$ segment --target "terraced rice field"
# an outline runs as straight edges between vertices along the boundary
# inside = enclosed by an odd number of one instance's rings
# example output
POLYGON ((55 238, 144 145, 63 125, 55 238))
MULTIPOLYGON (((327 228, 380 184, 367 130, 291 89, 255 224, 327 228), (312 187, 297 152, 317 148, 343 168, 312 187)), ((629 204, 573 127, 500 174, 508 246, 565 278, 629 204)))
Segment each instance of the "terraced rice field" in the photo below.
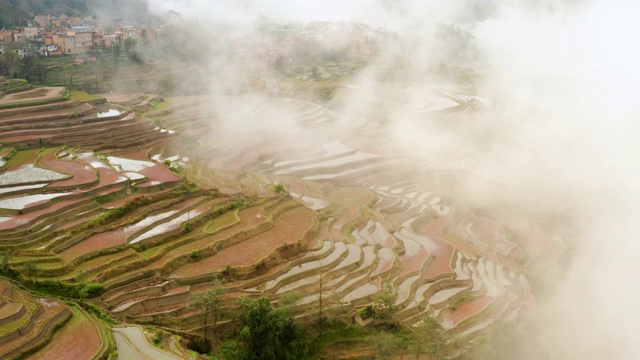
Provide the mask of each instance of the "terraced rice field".
POLYGON ((64 324, 72 315, 71 311, 59 301, 51 298, 36 297, 24 292, 10 283, 0 280, 0 324, 0 354, 3 354, 3 358, 13 358, 21 354, 32 350, 47 343, 51 337, 56 327, 64 324))
MULTIPOLYGON (((241 295, 265 295, 276 300, 284 293, 294 291, 302 297, 297 307, 308 314, 318 304, 320 291, 328 306, 350 313, 370 305, 388 287, 395 298, 397 320, 412 326, 428 313, 440 321, 449 332, 473 336, 498 319, 535 306, 525 273, 517 261, 520 246, 509 237, 501 219, 483 215, 453 199, 457 179, 471 170, 455 165, 472 162, 474 157, 426 159, 397 143, 386 145, 392 126, 344 115, 309 102, 280 98, 236 97, 199 97, 171 99, 159 110, 138 115, 131 109, 149 98, 134 94, 129 98, 111 97, 121 103, 104 112, 91 105, 69 101, 0 110, 0 128, 14 129, 0 135, 2 162, 0 181, 0 247, 11 252, 10 265, 26 274, 25 262, 34 261, 43 271, 39 278, 75 285, 84 280, 102 284, 105 293, 91 301, 122 321, 153 323, 194 332, 202 331, 197 314, 187 309, 190 294, 205 291, 215 273, 230 280, 226 304, 241 295), (280 183, 286 191, 277 191, 280 183)), ((435 91, 420 104, 412 102, 401 111, 433 121, 465 109, 464 99, 435 91)), ((74 309, 72 321, 57 336, 64 340, 90 322, 74 309)), ((526 242, 527 232, 519 231, 520 243, 526 242)), ((4 306, 5 317, 18 310, 4 306)), ((97 346, 95 341, 85 350, 88 355, 97 346)), ((117 346, 127 346, 120 333, 117 346)))
POLYGON ((74 308, 72 317, 69 321, 61 330, 54 334, 49 344, 29 359, 39 360, 68 358, 66 359, 90 359, 99 354, 103 345, 99 329, 90 317, 81 310, 74 308))

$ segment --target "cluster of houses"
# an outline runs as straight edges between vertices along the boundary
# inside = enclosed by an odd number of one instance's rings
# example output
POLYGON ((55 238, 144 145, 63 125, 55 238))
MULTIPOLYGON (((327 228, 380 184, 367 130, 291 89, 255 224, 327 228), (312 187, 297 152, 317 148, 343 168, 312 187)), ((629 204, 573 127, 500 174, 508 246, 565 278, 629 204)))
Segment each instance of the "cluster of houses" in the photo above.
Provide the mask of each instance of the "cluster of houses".
POLYGON ((10 30, 0 30, 0 54, 7 50, 11 42, 19 45, 10 47, 21 56, 33 49, 37 50, 42 56, 55 56, 67 54, 80 54, 102 49, 108 49, 117 44, 122 44, 127 37, 142 38, 153 40, 157 38, 158 30, 144 27, 126 21, 122 21, 115 24, 106 26, 92 17, 71 17, 64 15, 57 16, 47 15, 38 15, 28 26, 20 27, 10 30))
MULTIPOLYGON (((38 15, 26 26, 8 30, 0 30, 0 54, 10 49, 23 56, 29 52, 37 52, 42 56, 76 55, 76 61, 84 62, 86 54, 99 50, 109 49, 116 44, 122 45, 125 39, 130 37, 152 42, 162 37, 171 38, 182 32, 181 41, 199 36, 198 32, 176 15, 173 19, 164 17, 172 25, 155 27, 143 26, 127 20, 111 23, 104 23, 91 16, 81 17, 38 15)), ((384 30, 373 29, 366 24, 351 22, 277 23, 273 22, 264 25, 261 30, 246 36, 236 37, 226 42, 230 47, 235 61, 243 62, 251 68, 256 69, 282 65, 286 66, 296 64, 296 53, 302 47, 321 49, 333 49, 342 53, 359 56, 367 56, 375 53, 377 43, 388 34, 384 30)))
POLYGON ((294 65, 301 52, 312 54, 320 52, 332 52, 357 57, 374 55, 377 51, 378 45, 389 34, 385 31, 380 29, 374 29, 365 24, 354 22, 325 22, 317 21, 308 23, 273 23, 257 32, 230 42, 230 47, 233 52, 235 61, 242 61, 250 63, 252 68, 258 68, 266 66, 276 66, 280 63, 285 66, 294 65))

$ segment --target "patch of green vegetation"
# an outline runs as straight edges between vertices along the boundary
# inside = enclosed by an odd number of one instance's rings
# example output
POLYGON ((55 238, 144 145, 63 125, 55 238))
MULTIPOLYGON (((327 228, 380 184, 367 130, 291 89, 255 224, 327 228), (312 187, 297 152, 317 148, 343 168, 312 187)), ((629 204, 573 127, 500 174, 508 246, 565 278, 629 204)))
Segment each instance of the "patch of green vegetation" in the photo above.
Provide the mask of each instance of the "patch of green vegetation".
POLYGON ((72 91, 69 96, 69 99, 74 101, 87 102, 104 99, 103 98, 98 96, 89 94, 84 91, 72 91))
POLYGON ((90 229, 98 225, 102 225, 112 221, 120 218, 134 210, 151 203, 151 200, 144 196, 141 196, 130 200, 121 206, 108 210, 104 213, 88 222, 81 227, 82 230, 90 229))
POLYGON ((26 80, 20 79, 12 79, 0 84, 0 91, 5 91, 21 87, 29 86, 30 85, 26 80))
POLYGON ((231 270, 231 268, 230 264, 227 264, 223 270, 222 269, 221 274, 226 276, 226 275, 230 274, 231 270))
POLYGON ((341 342, 363 342, 367 340, 369 336, 376 333, 373 329, 356 326, 346 325, 341 322, 336 322, 332 324, 331 323, 329 328, 324 330, 320 339, 320 340, 324 347, 341 342))
POLYGON ((102 285, 95 283, 90 283, 86 285, 79 291, 79 296, 82 298, 90 298, 95 296, 100 293, 103 289, 102 285))
POLYGON ((351 236, 351 235, 355 229, 351 226, 350 225, 346 225, 342 227, 341 232, 344 236, 351 236))
POLYGON ((162 112, 173 107, 174 106, 172 101, 164 99, 160 102, 155 100, 150 101, 151 108, 153 111, 153 113, 147 114, 150 117, 154 117, 155 114, 162 112))
POLYGON ((242 199, 238 198, 234 200, 233 199, 232 206, 234 209, 238 209, 243 206, 244 202, 242 199))
POLYGON ((285 189, 283 184, 276 184, 274 187, 274 191, 278 193, 283 194, 287 193, 286 189, 285 189))
MULTIPOLYGON (((148 258, 152 257, 161 251, 164 247, 162 246, 155 246, 144 250, 139 253, 143 258, 148 258)), ((167 246, 171 244, 165 244, 167 246)))
POLYGON ((25 327, 29 320, 29 318, 23 315, 22 317, 17 320, 10 323, 6 324, 1 327, 0 328, 0 336, 3 337, 9 334, 16 332, 20 329, 24 327, 25 327))
POLYGON ((187 193, 192 193, 198 191, 200 191, 200 189, 197 185, 192 182, 188 181, 185 181, 179 186, 172 190, 171 193, 177 195, 181 195, 187 193))
POLYGON ((82 303, 81 301, 80 306, 90 313, 95 316, 99 319, 104 321, 110 324, 117 324, 117 321, 115 320, 105 313, 104 313, 102 309, 95 305, 83 302, 82 303))
POLYGON ((452 310, 455 310, 461 304, 465 302, 467 302, 477 298, 477 296, 473 296, 469 294, 466 294, 464 295, 458 299, 450 306, 452 310))
POLYGON ((209 233, 225 227, 236 223, 240 220, 236 217, 228 216, 224 216, 226 217, 219 216, 210 221, 205 227, 205 232, 209 233))
POLYGON ((333 99, 334 96, 336 91, 336 87, 334 86, 325 86, 317 89, 318 96, 322 101, 327 102, 333 99))

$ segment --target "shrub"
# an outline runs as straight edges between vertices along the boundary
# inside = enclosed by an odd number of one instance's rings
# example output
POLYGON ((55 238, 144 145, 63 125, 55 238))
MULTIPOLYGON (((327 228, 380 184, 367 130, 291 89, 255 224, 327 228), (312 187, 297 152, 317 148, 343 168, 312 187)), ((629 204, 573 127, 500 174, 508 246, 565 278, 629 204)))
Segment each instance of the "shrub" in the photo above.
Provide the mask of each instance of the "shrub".
POLYGON ((222 275, 229 275, 231 270, 231 268, 230 264, 227 264, 223 270, 221 271, 222 275))
POLYGON ((240 208, 243 204, 243 200, 241 199, 235 199, 232 203, 233 208, 236 209, 240 208))
POLYGON ((86 285, 79 291, 79 296, 82 298, 89 298, 98 294, 103 289, 102 285, 101 285, 97 283, 90 283, 86 285))
POLYGON ((65 284, 58 281, 52 280, 46 279, 48 280, 41 281, 33 288, 35 291, 44 293, 50 295, 54 296, 58 296, 69 297, 74 298, 78 296, 78 287, 65 284))
POLYGON ((117 322, 112 318, 106 314, 97 306, 92 304, 86 303, 81 303, 81 305, 84 309, 93 314, 100 319, 105 321, 111 324, 116 324, 117 322))

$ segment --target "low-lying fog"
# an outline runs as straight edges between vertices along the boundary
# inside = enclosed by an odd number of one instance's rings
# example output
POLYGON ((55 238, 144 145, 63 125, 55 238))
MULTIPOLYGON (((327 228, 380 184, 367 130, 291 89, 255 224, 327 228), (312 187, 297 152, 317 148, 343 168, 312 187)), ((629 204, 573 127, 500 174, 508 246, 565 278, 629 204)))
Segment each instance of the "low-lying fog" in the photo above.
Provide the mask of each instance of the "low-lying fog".
MULTIPOLYGON (((640 5, 637 1, 431 1, 196 1, 147 0, 151 11, 161 14, 175 9, 185 20, 207 25, 212 33, 202 32, 202 36, 254 31, 254 21, 263 16, 275 21, 360 21, 396 34, 393 40, 384 43, 377 56, 353 81, 353 85, 340 90, 326 106, 352 119, 380 116, 379 121, 392 128, 386 146, 404 155, 444 164, 463 161, 470 172, 457 194, 477 207, 504 206, 537 219, 560 217, 567 236, 556 243, 571 254, 546 277, 554 279, 544 294, 538 294, 537 335, 512 345, 523 351, 517 358, 528 359, 532 349, 551 359, 635 359, 639 357, 640 292, 635 288, 640 272, 640 224, 638 210, 640 203, 639 140, 640 101, 636 90, 640 80, 640 49, 638 45, 640 5), (435 89, 479 96, 480 108, 452 115, 445 124, 420 113, 435 89), (450 68, 472 68, 475 83, 468 87, 435 77, 430 69, 444 63, 450 68), (442 40, 439 24, 455 25, 460 34, 469 34, 468 42, 452 44, 442 40), (378 73, 401 60, 404 66, 394 80, 383 79, 378 73)), ((215 52, 208 67, 233 74, 234 68, 220 63, 225 57, 215 52)), ((260 136, 260 128, 244 127, 249 136, 260 136)), ((305 133, 313 144, 313 132, 305 133)))

